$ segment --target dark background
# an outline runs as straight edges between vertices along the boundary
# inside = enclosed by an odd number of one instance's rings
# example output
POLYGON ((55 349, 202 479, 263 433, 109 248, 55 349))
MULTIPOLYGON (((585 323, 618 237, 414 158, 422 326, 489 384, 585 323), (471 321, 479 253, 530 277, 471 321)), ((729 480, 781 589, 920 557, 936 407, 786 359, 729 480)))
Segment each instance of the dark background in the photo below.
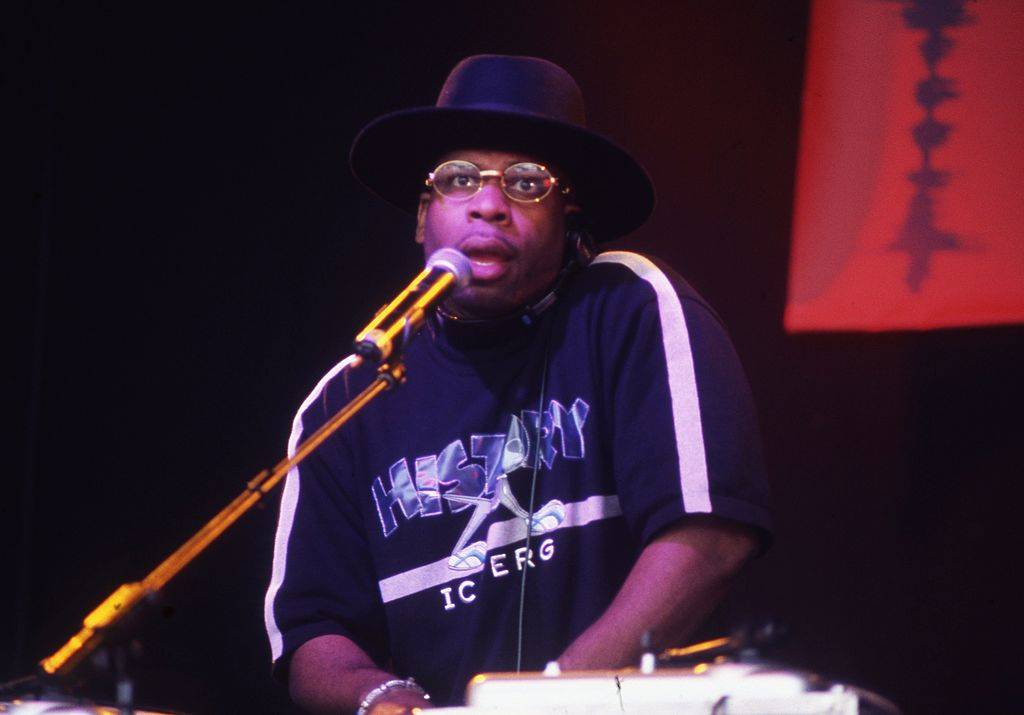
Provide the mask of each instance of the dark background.
MULTIPOLYGON (((913 712, 997 711, 1009 698, 1011 582, 1019 554, 1011 545, 1021 470, 1024 332, 1017 327, 874 335, 786 335, 782 326, 807 15, 803 2, 721 3, 379 3, 347 10, 332 4, 264 4, 237 11, 172 3, 12 3, 4 12, 6 169, 13 186, 7 238, 7 351, 14 362, 5 389, 13 416, 2 521, 3 567, 0 678, 24 673, 77 629, 82 617, 119 583, 138 579, 240 490, 245 478, 282 456, 294 410, 376 306, 411 277, 421 259, 411 239, 412 220, 361 191, 346 169, 348 143, 364 123, 387 110, 432 102, 451 65, 477 52, 536 53, 574 73, 587 99, 591 125, 631 148, 650 171, 660 192, 656 214, 625 246, 662 255, 721 312, 747 368, 760 412, 775 501, 778 543, 740 582, 731 612, 738 621, 772 615, 793 631, 777 654, 791 664, 879 691, 913 712)), ((244 520, 167 589, 162 605, 137 627, 146 651, 137 665, 140 701, 197 712, 281 712, 287 697, 271 682, 261 614, 276 521, 276 498, 244 520)))

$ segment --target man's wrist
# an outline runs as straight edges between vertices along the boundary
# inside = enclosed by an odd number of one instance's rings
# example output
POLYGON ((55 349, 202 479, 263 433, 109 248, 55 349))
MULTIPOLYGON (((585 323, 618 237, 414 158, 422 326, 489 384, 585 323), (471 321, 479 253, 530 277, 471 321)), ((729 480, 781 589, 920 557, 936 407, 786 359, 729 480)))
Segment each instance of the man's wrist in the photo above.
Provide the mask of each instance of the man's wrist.
POLYGON ((408 705, 429 705, 430 695, 410 676, 406 679, 396 679, 387 680, 371 690, 364 696, 357 711, 356 715, 367 715, 378 710, 375 706, 388 702, 398 702, 408 705))

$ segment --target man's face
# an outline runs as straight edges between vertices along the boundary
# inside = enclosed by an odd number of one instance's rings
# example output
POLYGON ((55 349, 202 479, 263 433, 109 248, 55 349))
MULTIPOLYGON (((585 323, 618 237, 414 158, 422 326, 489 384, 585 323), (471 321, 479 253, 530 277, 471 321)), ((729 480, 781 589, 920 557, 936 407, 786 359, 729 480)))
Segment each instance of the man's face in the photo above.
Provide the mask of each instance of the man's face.
MULTIPOLYGON (((579 209, 567 202, 557 187, 537 204, 514 201, 503 193, 499 178, 486 178, 480 191, 470 198, 458 200, 445 197, 433 190, 422 198, 418 215, 417 240, 423 243, 426 257, 442 247, 453 247, 464 253, 472 263, 472 278, 469 285, 455 293, 448 303, 449 308, 460 317, 474 319, 498 317, 509 313, 540 298, 550 287, 561 267, 565 248, 564 219, 566 214, 579 209)), ((510 165, 521 162, 545 163, 542 157, 488 150, 464 150, 447 153, 438 163, 459 159, 475 164, 482 170, 504 171, 510 165)), ((551 172, 561 181, 566 180, 552 167, 551 172)))

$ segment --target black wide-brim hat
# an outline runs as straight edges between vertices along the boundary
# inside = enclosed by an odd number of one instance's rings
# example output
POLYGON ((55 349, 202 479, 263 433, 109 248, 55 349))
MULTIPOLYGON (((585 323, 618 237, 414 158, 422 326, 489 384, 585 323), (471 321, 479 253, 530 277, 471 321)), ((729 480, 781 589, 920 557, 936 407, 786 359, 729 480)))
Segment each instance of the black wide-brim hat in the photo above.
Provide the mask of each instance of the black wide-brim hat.
POLYGON ((448 76, 435 106, 418 107, 386 114, 369 123, 354 139, 349 160, 355 176, 375 193, 400 208, 415 212, 427 173, 436 166, 440 157, 456 149, 487 149, 526 153, 567 172, 569 182, 598 242, 620 237, 643 225, 654 207, 654 190, 647 172, 625 149, 587 128, 582 94, 574 79, 563 68, 540 58, 480 54, 462 60, 448 76))

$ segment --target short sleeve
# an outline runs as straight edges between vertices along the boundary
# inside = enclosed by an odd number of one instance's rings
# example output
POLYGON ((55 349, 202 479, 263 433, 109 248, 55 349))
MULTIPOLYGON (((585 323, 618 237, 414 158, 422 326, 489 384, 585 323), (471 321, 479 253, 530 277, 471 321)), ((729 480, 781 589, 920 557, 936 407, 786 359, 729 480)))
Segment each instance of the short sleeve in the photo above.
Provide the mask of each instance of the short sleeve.
MULTIPOLYGON (((275 548, 274 570, 265 608, 266 625, 271 644, 275 677, 286 682, 289 659, 303 643, 322 635, 342 635, 351 639, 380 665, 387 660, 386 623, 361 516, 350 494, 350 461, 339 436, 330 438, 288 475, 283 492, 275 548)), ((312 405, 302 413, 301 434, 311 434, 323 421, 322 400, 313 400, 312 405)))
POLYGON ((611 438, 616 485, 627 524, 644 546, 669 524, 693 514, 710 514, 753 527, 759 537, 762 551, 771 544, 767 483, 755 410, 747 379, 732 344, 718 317, 678 277, 650 261, 637 256, 640 281, 634 281, 627 296, 617 301, 628 314, 619 316, 609 338, 612 360, 609 365, 614 433, 611 438))

